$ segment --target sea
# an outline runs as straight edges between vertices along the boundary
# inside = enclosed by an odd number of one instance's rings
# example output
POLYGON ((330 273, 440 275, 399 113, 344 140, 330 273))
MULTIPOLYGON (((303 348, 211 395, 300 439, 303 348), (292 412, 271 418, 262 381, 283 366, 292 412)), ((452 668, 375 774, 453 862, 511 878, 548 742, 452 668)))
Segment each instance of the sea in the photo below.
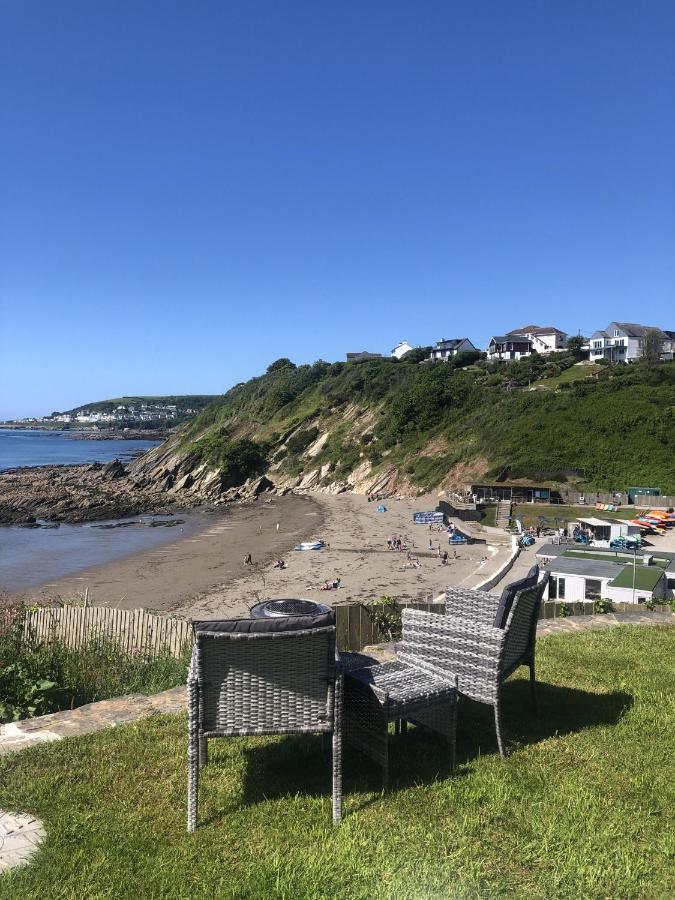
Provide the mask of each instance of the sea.
MULTIPOLYGON (((79 524, 60 524, 55 528, 25 528, 17 526, 0 526, 0 592, 18 593, 46 584, 60 577, 179 539, 184 534, 192 533, 200 525, 195 516, 137 516, 131 519, 79 524), (174 522, 173 526, 159 525, 163 521, 174 522), (108 528, 101 525, 122 526, 108 528)), ((116 458, 127 461, 161 443, 155 440, 93 440, 74 438, 67 432, 40 431, 16 429, 0 429, 0 470, 56 464, 67 465, 110 461, 116 458)))
POLYGON ((156 440, 97 440, 75 437, 68 431, 48 431, 21 429, 0 429, 0 471, 18 467, 51 465, 55 464, 68 465, 98 462, 109 462, 116 458, 128 460, 162 443, 156 440))

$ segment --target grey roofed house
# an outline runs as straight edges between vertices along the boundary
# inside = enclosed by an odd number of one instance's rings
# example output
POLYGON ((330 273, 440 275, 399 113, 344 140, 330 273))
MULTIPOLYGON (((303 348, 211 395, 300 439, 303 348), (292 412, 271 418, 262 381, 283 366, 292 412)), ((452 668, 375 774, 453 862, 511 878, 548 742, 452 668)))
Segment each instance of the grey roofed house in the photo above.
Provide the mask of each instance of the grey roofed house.
POLYGON ((622 568, 626 565, 625 561, 610 562, 606 560, 571 558, 560 556, 551 561, 547 568, 554 573, 566 574, 592 578, 614 578, 622 568))
POLYGON ((630 362, 642 357, 642 343, 648 332, 656 332, 660 337, 662 344, 662 358, 672 358, 673 349, 672 340, 666 332, 655 326, 647 326, 635 323, 612 322, 604 329, 600 329, 593 333, 589 341, 589 357, 592 362, 604 357, 613 362, 630 362))
POLYGON ((566 335, 566 332, 563 331, 552 326, 546 326, 528 325, 521 328, 514 329, 508 332, 508 336, 517 335, 542 334, 551 334, 566 335))
POLYGON ((449 359, 460 353, 465 352, 477 351, 478 348, 466 337, 450 339, 443 338, 437 342, 431 352, 430 359, 449 359))

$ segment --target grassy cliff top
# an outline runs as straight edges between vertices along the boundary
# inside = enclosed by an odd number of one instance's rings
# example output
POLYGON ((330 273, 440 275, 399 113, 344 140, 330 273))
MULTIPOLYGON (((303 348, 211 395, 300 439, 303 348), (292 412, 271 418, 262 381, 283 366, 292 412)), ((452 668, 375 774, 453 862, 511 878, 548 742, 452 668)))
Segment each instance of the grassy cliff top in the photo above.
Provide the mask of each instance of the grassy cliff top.
POLYGON ((320 468, 324 484, 346 479, 356 468, 369 467, 374 476, 386 469, 396 469, 401 478, 424 489, 473 481, 524 482, 622 491, 630 484, 657 484, 664 493, 675 493, 675 472, 671 463, 675 455, 675 362, 593 367, 588 375, 559 383, 557 389, 539 390, 539 386, 574 368, 575 358, 563 353, 550 357, 534 356, 516 363, 491 364, 466 358, 453 362, 418 362, 411 353, 401 361, 386 358, 354 363, 325 363, 296 366, 286 358, 273 363, 264 375, 237 385, 208 407, 181 432, 180 442, 184 451, 216 465, 225 465, 234 451, 256 460, 256 466, 295 476, 320 468))

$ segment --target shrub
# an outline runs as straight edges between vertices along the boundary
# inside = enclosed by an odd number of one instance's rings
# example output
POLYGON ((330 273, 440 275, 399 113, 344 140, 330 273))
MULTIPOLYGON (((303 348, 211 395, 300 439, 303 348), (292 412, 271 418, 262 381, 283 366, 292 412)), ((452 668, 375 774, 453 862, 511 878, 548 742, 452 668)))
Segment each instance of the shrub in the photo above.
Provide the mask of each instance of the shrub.
POLYGON ((599 598, 594 601, 593 609, 595 614, 607 614, 613 612, 614 608, 611 600, 605 598, 601 599, 599 598))
POLYGON ((315 426, 314 427, 296 432, 292 437, 288 439, 287 444, 288 451, 293 454, 298 455, 302 453, 308 446, 316 440, 320 432, 319 428, 315 426))
POLYGON ((366 611, 372 623, 380 634, 389 642, 402 639, 402 612, 400 607, 392 597, 384 595, 369 604, 361 604, 366 611))
POLYGON ((128 693, 155 693, 180 684, 185 680, 190 650, 185 651, 182 659, 177 659, 167 653, 156 656, 129 654, 118 644, 107 638, 92 639, 79 649, 72 649, 55 640, 38 641, 32 631, 24 635, 25 607, 19 604, 14 622, 0 637, 0 723, 72 708, 88 703, 128 693))

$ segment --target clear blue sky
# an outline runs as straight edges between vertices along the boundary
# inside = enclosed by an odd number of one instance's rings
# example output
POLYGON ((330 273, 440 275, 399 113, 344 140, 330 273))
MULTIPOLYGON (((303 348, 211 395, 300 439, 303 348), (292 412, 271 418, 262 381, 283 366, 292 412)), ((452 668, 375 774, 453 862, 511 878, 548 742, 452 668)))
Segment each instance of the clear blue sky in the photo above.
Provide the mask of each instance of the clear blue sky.
POLYGON ((532 322, 588 333, 614 319, 675 328, 675 3, 671 0, 456 0, 316 3, 117 0, 3 0, 0 13, 0 418, 43 413, 118 394, 220 392, 284 355, 297 362, 342 358, 346 350, 388 351, 402 338, 416 345, 465 334, 482 345, 495 333, 532 322))

